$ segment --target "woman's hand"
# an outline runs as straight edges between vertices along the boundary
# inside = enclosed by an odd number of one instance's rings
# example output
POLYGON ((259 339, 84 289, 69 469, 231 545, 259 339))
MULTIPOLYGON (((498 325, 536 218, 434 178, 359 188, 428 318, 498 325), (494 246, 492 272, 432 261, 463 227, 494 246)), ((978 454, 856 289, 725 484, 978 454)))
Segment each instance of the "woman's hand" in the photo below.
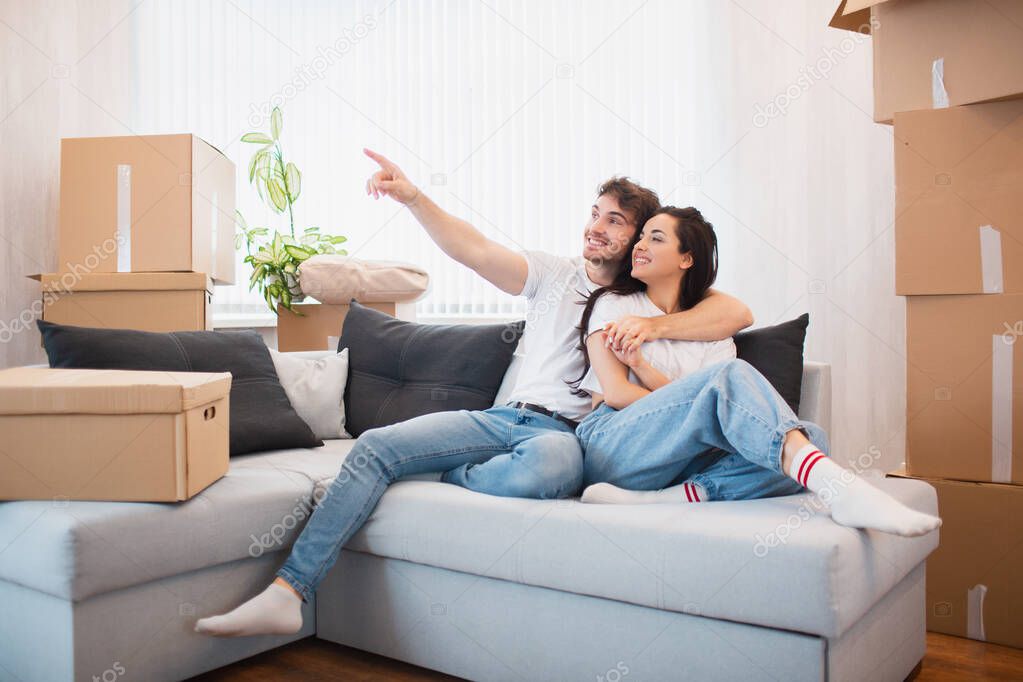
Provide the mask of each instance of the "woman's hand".
POLYGON ((380 166, 380 170, 373 174, 366 182, 366 193, 378 199, 381 195, 387 196, 404 205, 411 205, 419 195, 419 190, 405 175, 399 167, 385 157, 365 148, 363 152, 380 166))
POLYGON ((646 361, 639 346, 631 345, 631 344, 617 349, 613 346, 608 345, 617 360, 631 369, 636 370, 646 366, 646 361))
POLYGON ((619 321, 606 323, 604 330, 611 348, 640 348, 645 342, 657 339, 661 337, 659 326, 655 318, 635 316, 626 316, 619 321))

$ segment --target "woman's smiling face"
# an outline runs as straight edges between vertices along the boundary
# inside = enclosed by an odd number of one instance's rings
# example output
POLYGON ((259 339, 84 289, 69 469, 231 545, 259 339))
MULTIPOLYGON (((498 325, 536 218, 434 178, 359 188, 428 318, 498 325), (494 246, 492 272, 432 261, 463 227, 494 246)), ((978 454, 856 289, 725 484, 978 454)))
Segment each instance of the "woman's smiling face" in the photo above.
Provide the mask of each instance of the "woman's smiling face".
POLYGON ((639 239, 633 249, 632 258, 632 276, 643 282, 669 276, 675 277, 689 268, 693 262, 691 253, 679 254, 680 243, 676 230, 676 218, 667 214, 658 214, 649 220, 642 229, 639 239))

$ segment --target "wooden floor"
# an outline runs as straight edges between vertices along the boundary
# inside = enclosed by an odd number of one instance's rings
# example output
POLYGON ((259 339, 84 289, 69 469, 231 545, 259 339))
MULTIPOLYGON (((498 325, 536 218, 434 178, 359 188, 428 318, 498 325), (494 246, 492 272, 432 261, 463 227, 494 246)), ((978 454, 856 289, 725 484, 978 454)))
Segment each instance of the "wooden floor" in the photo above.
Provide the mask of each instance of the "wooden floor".
MULTIPOLYGON (((360 682, 410 682, 460 679, 311 637, 195 678, 195 682, 234 681, 238 680, 251 682, 290 681, 314 682, 339 679, 360 682)), ((927 654, 913 682, 940 682, 970 680, 1023 680, 1023 651, 934 633, 927 633, 927 654)))

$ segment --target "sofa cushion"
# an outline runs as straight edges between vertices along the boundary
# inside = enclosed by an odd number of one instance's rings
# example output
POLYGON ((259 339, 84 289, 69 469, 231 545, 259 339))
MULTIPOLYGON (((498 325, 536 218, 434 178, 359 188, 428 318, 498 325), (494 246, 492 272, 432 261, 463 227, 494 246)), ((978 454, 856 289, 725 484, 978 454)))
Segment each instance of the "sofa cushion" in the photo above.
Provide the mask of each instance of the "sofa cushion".
MULTIPOLYGON (((809 494, 738 502, 714 502, 697 505, 591 505, 572 500, 533 500, 487 496, 451 484, 402 480, 389 487, 367 523, 346 545, 347 549, 489 577, 663 609, 831 637, 840 636, 937 547, 938 532, 914 539, 871 531, 858 531, 837 525, 825 514, 813 514, 809 494)), ((936 513, 935 489, 921 481, 882 479, 873 482, 911 507, 930 513, 936 513)))
POLYGON ((747 362, 763 374, 797 415, 800 410, 801 387, 804 364, 803 353, 806 332, 809 321, 809 315, 805 313, 795 319, 775 325, 742 332, 736 335, 734 339, 737 351, 737 357, 747 362))
POLYGON ((268 350, 259 333, 251 330, 230 332, 202 331, 160 333, 134 330, 92 328, 58 324, 37 320, 51 367, 74 368, 216 372, 229 372, 233 375, 230 396, 230 454, 234 455, 286 448, 323 445, 293 408, 280 382, 268 350))
POLYGON ((366 430, 395 423, 428 413, 458 409, 483 410, 492 406, 522 332, 524 323, 484 325, 428 325, 402 321, 352 301, 343 325, 338 350, 349 349, 350 372, 344 399, 348 432, 357 437, 366 430))
POLYGON ((285 352, 269 349, 278 377, 294 409, 320 439, 351 438, 345 430, 345 414, 343 400, 344 389, 348 376, 348 349, 338 352, 334 350, 285 352))

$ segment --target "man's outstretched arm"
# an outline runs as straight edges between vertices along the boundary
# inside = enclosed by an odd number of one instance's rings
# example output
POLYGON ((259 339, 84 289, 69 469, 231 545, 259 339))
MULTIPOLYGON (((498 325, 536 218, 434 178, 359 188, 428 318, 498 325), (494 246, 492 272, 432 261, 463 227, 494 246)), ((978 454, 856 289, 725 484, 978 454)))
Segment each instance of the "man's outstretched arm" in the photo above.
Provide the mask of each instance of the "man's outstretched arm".
POLYGON ((753 323, 752 313, 746 305, 734 297, 711 289, 702 301, 689 310, 667 315, 652 317, 629 316, 608 324, 605 329, 607 341, 614 347, 638 347, 647 341, 660 338, 699 341, 714 341, 729 338, 753 323))
POLYGON ((528 265, 524 256, 488 238, 471 224, 446 212, 419 190, 404 174, 398 166, 381 155, 367 149, 365 153, 379 165, 380 169, 366 182, 366 191, 375 197, 388 196, 407 207, 433 240, 449 257, 470 268, 500 289, 510 294, 519 295, 525 286, 528 272, 528 265))

